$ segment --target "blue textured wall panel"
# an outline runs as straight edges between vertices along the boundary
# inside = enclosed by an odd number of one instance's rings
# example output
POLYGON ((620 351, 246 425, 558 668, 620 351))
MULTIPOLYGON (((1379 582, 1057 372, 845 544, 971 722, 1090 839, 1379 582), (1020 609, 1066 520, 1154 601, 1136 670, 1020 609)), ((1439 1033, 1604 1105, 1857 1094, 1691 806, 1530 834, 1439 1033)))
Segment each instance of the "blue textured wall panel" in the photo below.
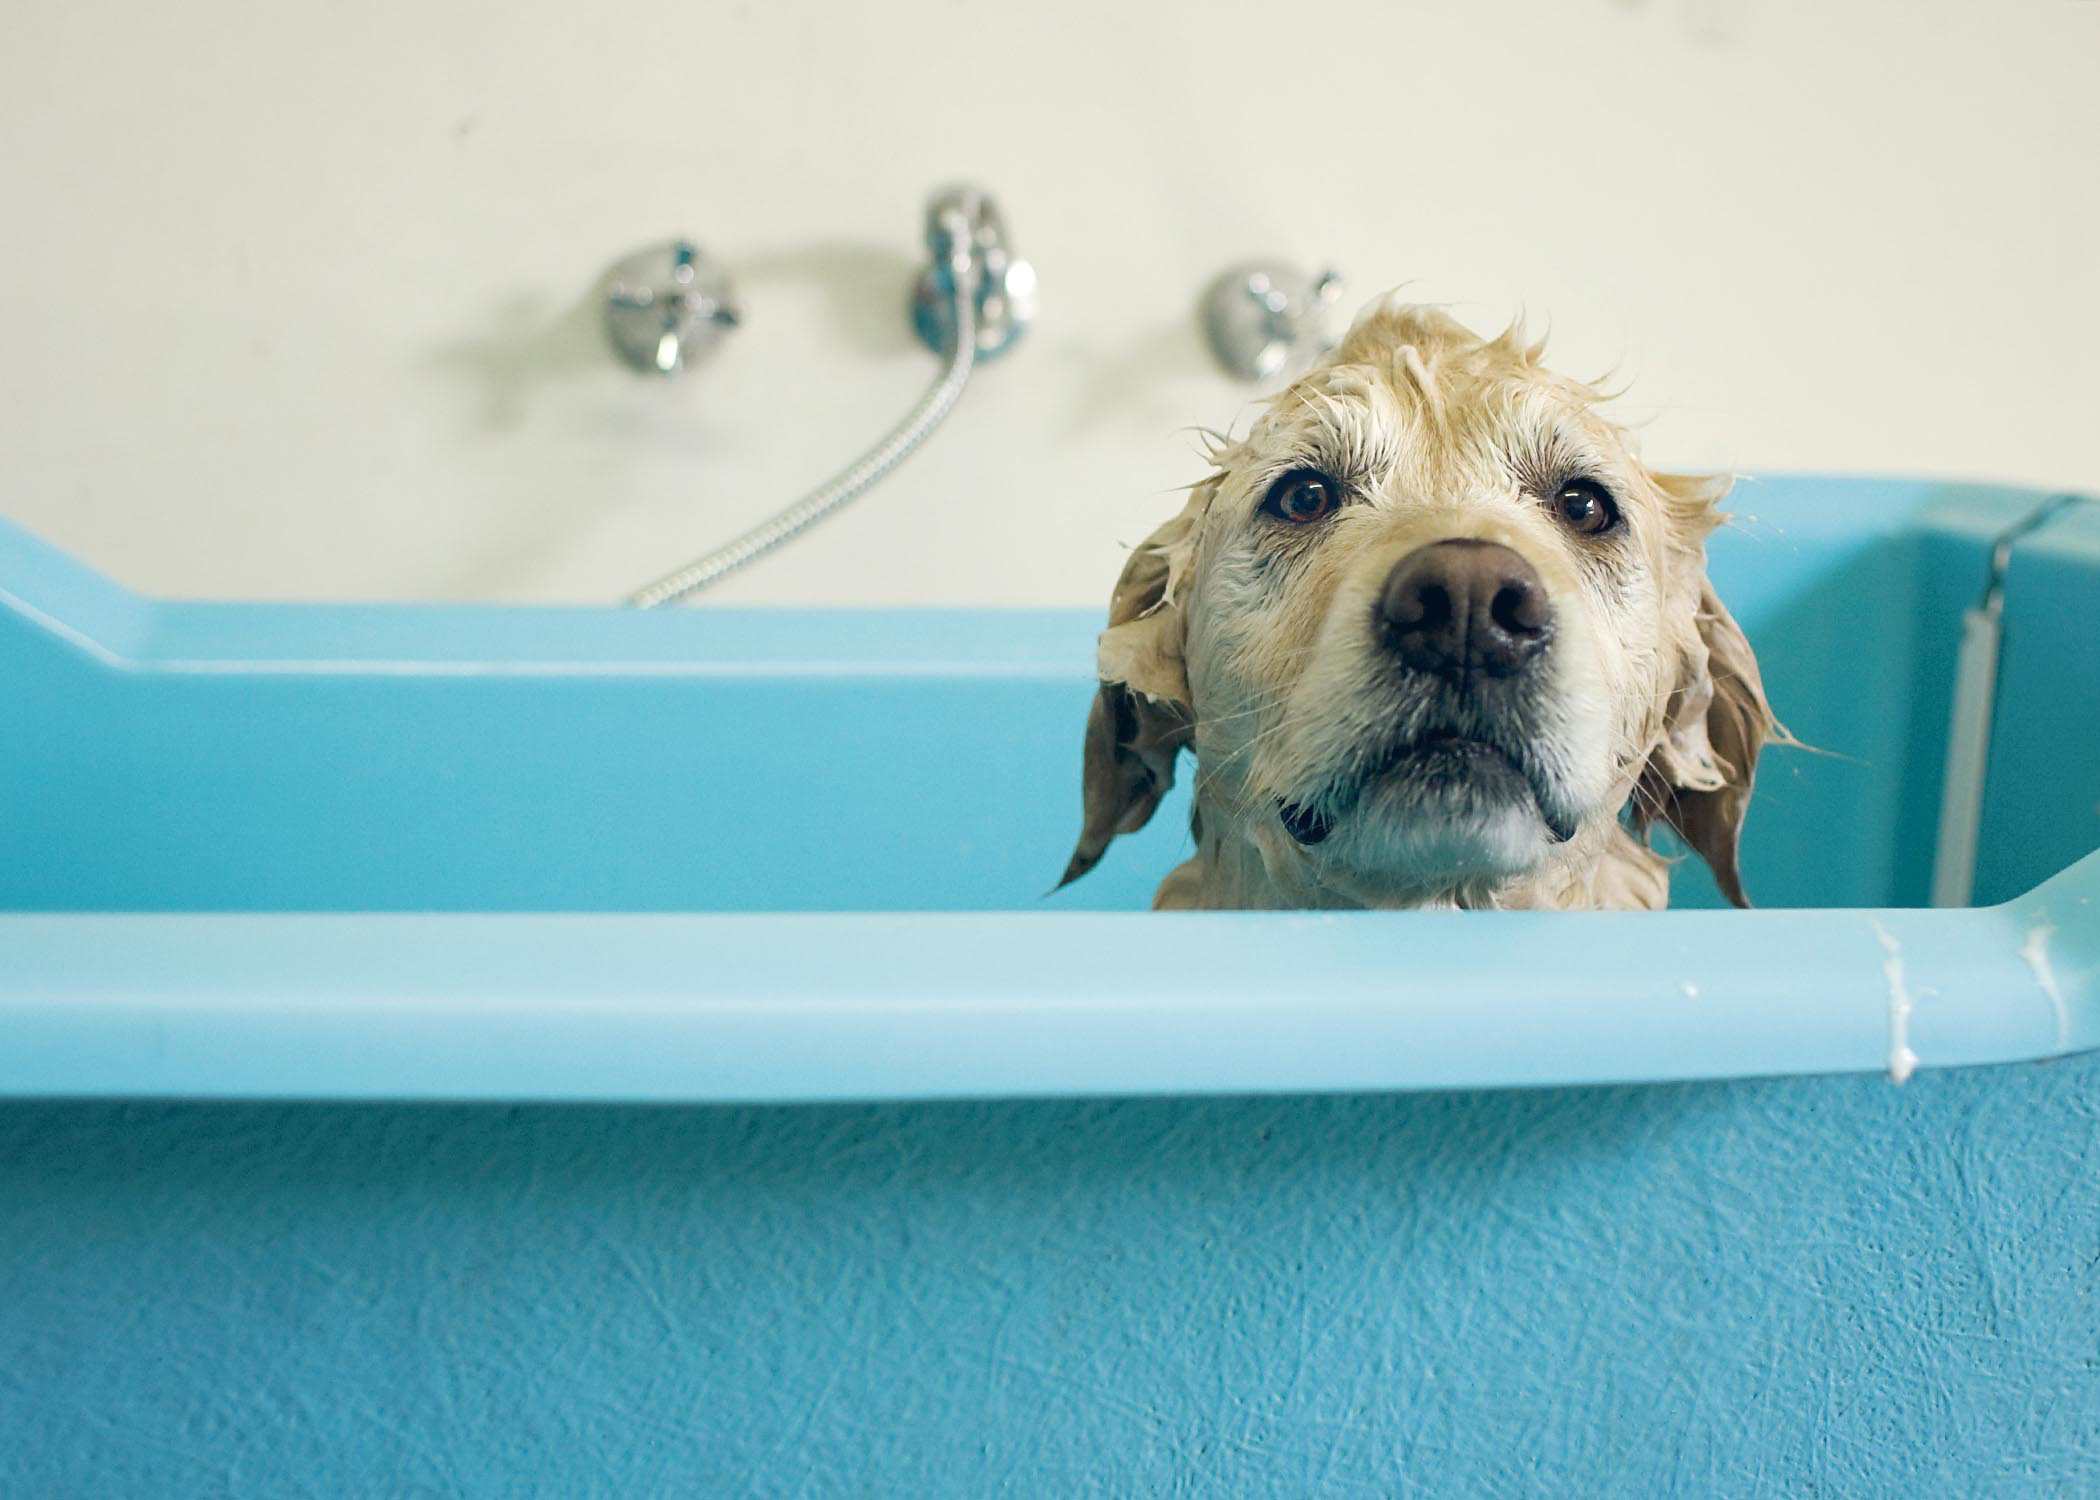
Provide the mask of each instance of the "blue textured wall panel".
POLYGON ((1307 1099, 669 1110, 97 1105, 0 1106, 0 1488, 15 1496, 394 1495, 1731 1495, 1955 1496, 2100 1494, 2100 1069, 2077 1062, 1923 1074, 1901 1090, 1876 1077, 1646 1088, 1307 1099))

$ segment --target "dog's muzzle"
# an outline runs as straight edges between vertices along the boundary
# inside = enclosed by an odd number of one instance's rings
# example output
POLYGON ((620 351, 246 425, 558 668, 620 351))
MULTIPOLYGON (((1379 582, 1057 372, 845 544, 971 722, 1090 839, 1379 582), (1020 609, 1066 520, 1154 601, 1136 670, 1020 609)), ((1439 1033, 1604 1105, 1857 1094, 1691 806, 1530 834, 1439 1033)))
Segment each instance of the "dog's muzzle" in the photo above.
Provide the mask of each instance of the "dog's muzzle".
POLYGON ((1349 784, 1329 787, 1305 802, 1280 801, 1277 813, 1290 836, 1303 847, 1324 841, 1367 783, 1404 769, 1428 779, 1504 780, 1529 792, 1556 843, 1570 840, 1576 829, 1519 745, 1517 726, 1506 722, 1531 685, 1518 681, 1540 661, 1553 635, 1553 612, 1544 586, 1533 566, 1511 548, 1481 539, 1451 539, 1425 545, 1396 562, 1377 595, 1371 626, 1380 646, 1448 707, 1415 717, 1414 726, 1373 756, 1349 784))

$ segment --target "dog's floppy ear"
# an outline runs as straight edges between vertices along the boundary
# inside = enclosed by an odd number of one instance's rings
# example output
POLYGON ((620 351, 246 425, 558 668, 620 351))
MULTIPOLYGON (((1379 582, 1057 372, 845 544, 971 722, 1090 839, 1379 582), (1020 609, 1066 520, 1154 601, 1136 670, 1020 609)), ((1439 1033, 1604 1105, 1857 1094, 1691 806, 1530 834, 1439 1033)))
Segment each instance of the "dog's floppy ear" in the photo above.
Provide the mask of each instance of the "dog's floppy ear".
POLYGON ((1194 723, 1183 653, 1186 633, 1184 606, 1176 596, 1193 552, 1196 528, 1215 484, 1209 480, 1192 491, 1188 504, 1135 549, 1122 571, 1111 600, 1108 629, 1100 636, 1097 660, 1099 686, 1088 716, 1083 759, 1083 820, 1078 842, 1058 885, 1067 884, 1094 868, 1115 836, 1143 828, 1173 783, 1176 756, 1190 741, 1194 723))
POLYGON ((1779 729, 1763 692, 1758 665, 1744 633, 1702 576, 1692 641, 1685 647, 1685 673, 1669 698, 1662 734, 1640 774, 1635 819, 1643 834, 1656 817, 1666 822, 1710 868, 1721 892, 1737 907, 1749 906, 1739 870, 1739 839, 1752 791, 1760 748, 1779 729))

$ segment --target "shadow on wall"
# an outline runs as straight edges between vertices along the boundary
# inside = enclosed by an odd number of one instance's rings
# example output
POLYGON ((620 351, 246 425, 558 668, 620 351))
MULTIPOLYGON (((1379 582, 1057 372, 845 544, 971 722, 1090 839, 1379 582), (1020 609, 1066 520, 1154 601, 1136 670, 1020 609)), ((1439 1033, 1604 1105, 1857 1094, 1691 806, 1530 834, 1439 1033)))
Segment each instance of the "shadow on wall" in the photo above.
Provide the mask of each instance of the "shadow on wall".
MULTIPOLYGON (((487 432, 509 432, 521 425, 538 391, 619 368, 601 322, 601 288, 595 283, 555 312, 550 298, 539 292, 514 293, 499 304, 481 329, 434 348, 419 363, 423 367, 460 380, 481 392, 480 427, 487 432)), ((745 304, 747 324, 763 319, 769 288, 803 286, 816 288, 826 308, 827 337, 837 337, 855 356, 892 355, 915 342, 904 313, 920 264, 892 246, 836 241, 741 257, 731 269, 745 304)), ((835 356, 838 346, 827 343, 822 355, 835 356)))
MULTIPOLYGON (((599 496, 601 506, 619 510, 636 495, 635 479, 653 460, 675 462, 703 475, 703 458, 721 437, 722 412, 709 404, 675 399, 658 378, 628 370, 611 346, 602 321, 602 283, 593 283, 559 308, 544 293, 515 292, 477 329, 426 352, 418 366, 455 391, 467 433, 500 446, 507 462, 526 459, 525 428, 542 399, 555 394, 572 406, 580 393, 586 403, 560 425, 591 441, 558 444, 542 458, 567 464, 571 489, 599 496)), ((761 325, 787 301, 819 303, 811 340, 810 358, 859 360, 905 353, 914 343, 904 312, 919 266, 897 248, 839 241, 740 258, 733 268, 747 323, 761 325)), ((502 484, 492 498, 483 557, 437 590, 441 597, 500 597, 586 545, 604 516, 564 501, 560 483, 502 484)), ((681 524, 658 521, 666 540, 665 557, 637 563, 624 585, 637 585, 672 555, 679 559, 740 529, 731 520, 686 542, 681 524)))
MULTIPOLYGON (((1083 437, 1103 427, 1131 425, 1140 417, 1153 423, 1161 433, 1189 433, 1202 425, 1191 416, 1215 418, 1222 428, 1244 427, 1247 416, 1268 393, 1244 387, 1238 404, 1211 399, 1198 404, 1188 401, 1190 389, 1212 390, 1220 378, 1193 316, 1154 323, 1096 356, 1075 349, 1074 363, 1084 360, 1091 373, 1062 427, 1066 437, 1083 437)), ((1205 472, 1201 458, 1191 458, 1191 480, 1205 472)))

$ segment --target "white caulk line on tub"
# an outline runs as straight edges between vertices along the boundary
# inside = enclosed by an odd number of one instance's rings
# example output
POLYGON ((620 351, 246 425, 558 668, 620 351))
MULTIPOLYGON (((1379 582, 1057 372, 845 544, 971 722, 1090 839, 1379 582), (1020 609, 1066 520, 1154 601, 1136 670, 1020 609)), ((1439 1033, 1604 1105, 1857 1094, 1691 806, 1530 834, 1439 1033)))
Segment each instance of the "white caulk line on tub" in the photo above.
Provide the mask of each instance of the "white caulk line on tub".
POLYGON ((1919 1060, 1909 1045, 1909 1021, 1915 1004, 1906 983, 1900 943, 1879 921, 1870 919, 1870 925, 1884 953, 1882 972, 1888 991, 1889 1049, 1887 1063, 1888 1076, 1893 1084, 1901 1085, 1911 1076, 1919 1060))
POLYGON ((2044 918, 2029 930, 2019 953, 2034 975, 2039 986, 2052 1005, 2056 1023, 2056 1046, 2061 1051, 2068 1046, 2069 1020, 2067 1003, 2047 954, 2047 940, 2057 929, 2044 918))

